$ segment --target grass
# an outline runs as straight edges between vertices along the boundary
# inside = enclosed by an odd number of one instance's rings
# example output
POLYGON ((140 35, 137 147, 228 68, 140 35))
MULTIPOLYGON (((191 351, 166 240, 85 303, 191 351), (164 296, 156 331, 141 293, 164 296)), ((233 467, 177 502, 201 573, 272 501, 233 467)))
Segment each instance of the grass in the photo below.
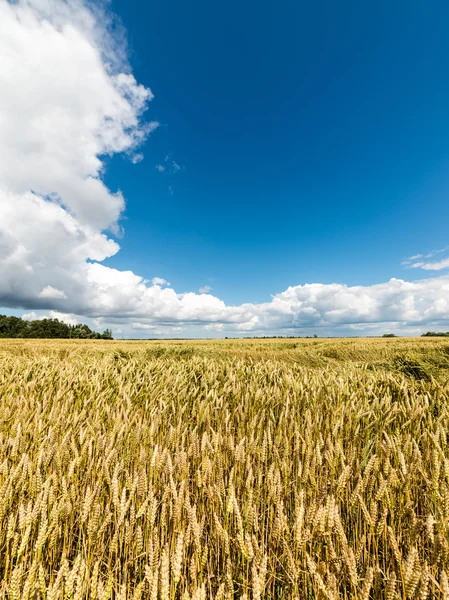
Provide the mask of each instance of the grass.
POLYGON ((0 341, 0 597, 11 599, 146 599, 154 600, 257 599, 449 599, 449 452, 448 447, 449 339, 320 340, 226 340, 215 342, 135 342, 7 340, 0 341))

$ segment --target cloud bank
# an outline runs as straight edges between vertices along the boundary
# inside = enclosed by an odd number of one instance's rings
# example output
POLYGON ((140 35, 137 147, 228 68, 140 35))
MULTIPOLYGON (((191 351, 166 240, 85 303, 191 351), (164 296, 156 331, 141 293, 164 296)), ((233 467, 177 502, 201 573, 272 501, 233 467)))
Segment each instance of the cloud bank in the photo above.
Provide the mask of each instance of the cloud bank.
MULTIPOLYGON (((155 276, 151 283, 131 271, 118 271, 101 263, 119 251, 119 245, 112 237, 119 229, 118 221, 126 206, 122 192, 109 190, 103 182, 104 156, 125 152, 133 163, 142 159, 137 147, 158 125, 142 118, 153 93, 135 80, 126 58, 126 45, 120 29, 111 35, 111 16, 98 7, 74 0, 50 3, 46 0, 20 0, 14 3, 0 0, 0 257, 0 305, 27 310, 32 317, 45 312, 75 322, 80 315, 133 335, 177 335, 190 330, 222 335, 226 333, 245 334, 293 333, 319 328, 329 334, 344 330, 367 331, 387 323, 392 327, 412 328, 429 324, 446 327, 449 313, 449 276, 443 276, 412 282, 395 279, 374 286, 356 286, 313 284, 293 286, 264 303, 229 306, 212 294, 208 285, 196 293, 177 293, 164 279, 155 276)), ((420 266, 435 271, 445 260, 420 266)), ((173 162, 169 168, 179 170, 179 165, 173 162)))

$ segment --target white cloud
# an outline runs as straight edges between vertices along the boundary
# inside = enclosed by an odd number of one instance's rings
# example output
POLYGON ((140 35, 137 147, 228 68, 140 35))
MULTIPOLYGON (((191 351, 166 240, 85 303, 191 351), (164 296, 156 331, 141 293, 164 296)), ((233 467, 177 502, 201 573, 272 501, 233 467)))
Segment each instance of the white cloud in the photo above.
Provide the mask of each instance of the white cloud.
POLYGON ((446 326, 449 320, 449 275, 412 282, 395 279, 378 285, 349 287, 342 284, 310 284, 291 287, 265 303, 230 306, 211 294, 209 286, 204 286, 199 293, 176 293, 163 278, 153 278, 151 285, 133 271, 119 271, 100 263, 119 251, 119 245, 104 232, 115 228, 125 206, 121 192, 108 190, 102 179, 104 154, 125 153, 138 161, 137 146, 157 124, 142 124, 142 114, 152 96, 150 91, 136 82, 127 64, 123 41, 113 39, 101 23, 107 22, 108 15, 77 0, 60 1, 51 5, 45 0, 19 0, 16 4, 0 0, 0 244, 0 305, 26 309, 28 315, 64 315, 64 319, 93 319, 97 328, 109 326, 132 335, 139 331, 172 335, 186 330, 246 333, 299 332, 314 329, 327 334, 356 326, 362 331, 376 324, 391 324, 411 331, 428 324, 446 326))
POLYGON ((223 331, 224 327, 224 324, 222 323, 212 323, 205 325, 204 328, 207 331, 214 331, 219 332, 223 331))
MULTIPOLYGON (((351 331, 358 334, 374 334, 388 331, 412 333, 419 333, 428 327, 449 329, 449 276, 410 282, 397 279, 371 286, 347 286, 340 284, 309 284, 291 287, 273 297, 269 303, 230 306, 211 294, 177 293, 173 289, 157 285, 147 285, 144 280, 131 272, 123 272, 97 264, 89 264, 89 278, 83 305, 78 298, 71 308, 74 313, 87 315, 94 320, 96 330, 111 326, 114 332, 119 327, 132 337, 150 335, 176 336, 179 331, 195 331, 197 336, 203 332, 214 331, 221 334, 249 335, 277 333, 304 335, 317 332, 326 335, 351 335, 351 331)), ((60 300, 60 304, 68 304, 60 300)))
POLYGON ((170 286, 170 282, 169 282, 162 278, 158 277, 154 277, 152 280, 152 284, 155 286, 170 286))
POLYGON ((213 288, 211 286, 207 285, 206 285, 202 287, 197 290, 202 294, 207 294, 212 291, 213 288))
POLYGON ((102 155, 123 152, 133 155, 135 148, 157 124, 153 123, 142 125, 140 117, 152 96, 151 91, 136 82, 128 67, 123 43, 112 38, 107 31, 108 13, 99 13, 99 7, 88 8, 79 0, 62 1, 50 4, 45 0, 21 0, 14 4, 1 0, 0 5, 0 169, 0 297, 5 305, 48 307, 66 297, 69 303, 83 297, 89 260, 101 261, 117 252, 120 246, 102 232, 107 228, 115 228, 125 204, 121 192, 111 192, 102 181, 102 155))
POLYGON ((428 258, 435 255, 435 254, 439 254, 445 252, 449 250, 449 246, 445 246, 445 247, 435 250, 434 250, 425 256, 425 258, 428 258))
POLYGON ((45 286, 39 294, 40 299, 41 298, 48 299, 68 299, 63 291, 58 289, 51 286, 45 286))
POLYGON ((156 335, 162 335, 171 336, 179 334, 183 331, 183 327, 177 326, 160 326, 147 324, 145 323, 134 322, 130 324, 133 331, 145 331, 149 335, 153 334, 156 335))
POLYGON ((449 321, 449 277, 442 277, 414 282, 393 279, 388 282, 371 286, 347 286, 340 284, 309 284, 291 287, 281 293, 274 296, 270 302, 259 304, 226 305, 222 300, 209 294, 177 293, 172 289, 157 285, 147 286, 144 280, 131 272, 122 272, 97 264, 90 264, 88 275, 90 284, 81 313, 107 318, 120 318, 125 322, 138 322, 149 325, 161 324, 174 326, 222 324, 226 330, 245 331, 263 331, 317 327, 326 328, 330 331, 350 324, 391 323, 399 322, 404 325, 417 326, 435 322, 445 323, 449 321))
POLYGON ((144 155, 141 153, 136 153, 131 157, 131 161, 133 164, 137 164, 143 160, 144 159, 144 155))
POLYGON ((392 279, 388 282, 369 286, 347 286, 340 284, 313 284, 291 287, 284 292, 275 296, 269 306, 270 319, 275 315, 287 324, 291 323, 298 326, 309 325, 323 325, 329 327, 353 324, 396 322, 413 325, 424 324, 435 319, 443 321, 449 318, 446 312, 449 305, 449 276, 412 282, 407 282, 400 279, 392 279))
POLYGON ((429 261, 428 259, 433 257, 436 255, 449 251, 449 245, 440 249, 433 250, 425 255, 423 254, 417 254, 408 258, 402 264, 408 268, 420 268, 424 270, 431 271, 437 271, 449 268, 449 257, 436 261, 429 261), (412 262, 415 260, 419 262, 412 262))
POLYGON ((449 268, 449 257, 439 261, 429 262, 423 262, 423 261, 415 263, 410 266, 413 268, 421 268, 424 270, 436 271, 444 269, 449 268))
POLYGON ((32 320, 55 319, 64 322, 69 325, 76 325, 81 322, 76 315, 70 314, 61 313, 57 311, 51 311, 48 313, 41 313, 31 312, 22 315, 22 319, 32 321, 32 320))
MULTIPOLYGON (((111 48, 99 45, 107 36, 92 13, 79 1, 49 3, 45 0, 31 0, 12 3, 3 0, 0 4, 0 138, 1 147, 0 177, 3 187, 18 197, 32 190, 44 196, 52 194, 83 223, 100 228, 108 227, 115 223, 124 207, 124 201, 121 192, 111 193, 100 179, 103 166, 99 156, 119 152, 131 152, 148 132, 139 125, 139 118, 152 96, 151 91, 138 84, 131 73, 116 72, 104 60, 105 54, 110 56, 111 48)), ((151 130, 157 124, 149 124, 151 130)))
POLYGON ((174 175, 185 168, 172 159, 170 162, 170 155, 166 155, 164 161, 165 165, 160 163, 155 166, 155 168, 159 173, 163 173, 171 175, 174 175))

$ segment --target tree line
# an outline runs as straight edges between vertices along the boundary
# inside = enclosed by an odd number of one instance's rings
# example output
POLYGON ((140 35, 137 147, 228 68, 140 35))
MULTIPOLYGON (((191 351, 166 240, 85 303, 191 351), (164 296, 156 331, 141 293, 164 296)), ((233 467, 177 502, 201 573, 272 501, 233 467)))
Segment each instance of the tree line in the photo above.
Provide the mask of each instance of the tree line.
POLYGON ((422 337, 449 337, 449 332, 429 332, 422 334, 421 338, 422 337))
POLYGON ((28 321, 18 317, 12 316, 0 315, 0 338, 45 338, 74 339, 113 339, 111 330, 107 329, 102 333, 96 332, 90 329, 88 325, 84 324, 70 325, 57 319, 51 319, 47 318, 40 320, 34 320, 28 321))

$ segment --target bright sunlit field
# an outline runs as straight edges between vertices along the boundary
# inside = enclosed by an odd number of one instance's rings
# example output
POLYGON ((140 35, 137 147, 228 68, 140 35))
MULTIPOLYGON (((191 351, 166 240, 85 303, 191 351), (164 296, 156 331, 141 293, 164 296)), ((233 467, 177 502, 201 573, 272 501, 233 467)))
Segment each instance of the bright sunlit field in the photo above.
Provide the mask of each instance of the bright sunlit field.
POLYGON ((0 341, 0 555, 1 597, 11 599, 230 599, 338 599, 449 598, 449 407, 449 341, 427 339, 317 340, 225 340, 213 342, 139 342, 7 340, 0 341))

